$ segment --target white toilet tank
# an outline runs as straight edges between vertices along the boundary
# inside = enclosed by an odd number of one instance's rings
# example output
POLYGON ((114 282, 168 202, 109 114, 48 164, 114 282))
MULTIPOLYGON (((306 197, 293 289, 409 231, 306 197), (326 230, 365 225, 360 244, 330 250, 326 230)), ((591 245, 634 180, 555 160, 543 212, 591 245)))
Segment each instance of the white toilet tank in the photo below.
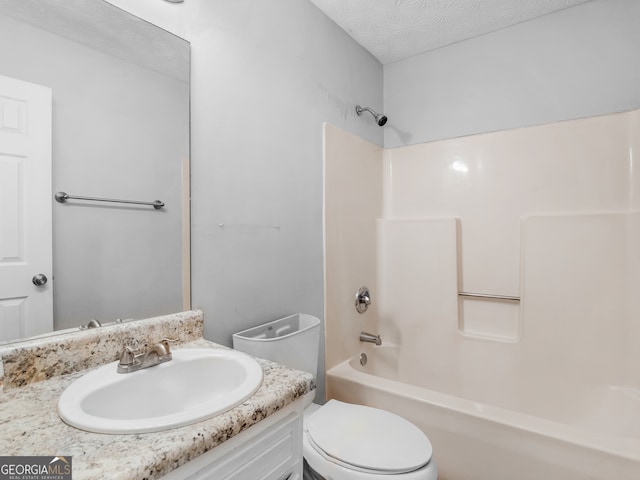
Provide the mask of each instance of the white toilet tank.
POLYGON ((279 319, 233 334, 233 348, 237 350, 312 374, 316 377, 319 345, 320 320, 312 315, 300 313, 279 319))

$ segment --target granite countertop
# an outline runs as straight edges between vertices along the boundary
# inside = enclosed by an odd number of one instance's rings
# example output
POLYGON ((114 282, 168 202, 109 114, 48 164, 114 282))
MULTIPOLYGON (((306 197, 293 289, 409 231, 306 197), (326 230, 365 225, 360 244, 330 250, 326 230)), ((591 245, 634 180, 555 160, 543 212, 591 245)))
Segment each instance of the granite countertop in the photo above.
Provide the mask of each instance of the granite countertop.
MULTIPOLYGON (((303 396, 314 388, 313 376, 261 359, 257 359, 264 371, 263 384, 255 394, 242 404, 213 418, 194 424, 161 432, 120 435, 90 433, 69 426, 59 419, 56 408, 58 398, 67 386, 91 369, 56 376, 18 388, 6 389, 0 397, 0 454, 4 456, 37 455, 73 456, 73 479, 78 480, 100 479, 145 480, 156 479, 211 449, 303 396)), ((227 348, 202 339, 197 339, 173 348, 227 348)))

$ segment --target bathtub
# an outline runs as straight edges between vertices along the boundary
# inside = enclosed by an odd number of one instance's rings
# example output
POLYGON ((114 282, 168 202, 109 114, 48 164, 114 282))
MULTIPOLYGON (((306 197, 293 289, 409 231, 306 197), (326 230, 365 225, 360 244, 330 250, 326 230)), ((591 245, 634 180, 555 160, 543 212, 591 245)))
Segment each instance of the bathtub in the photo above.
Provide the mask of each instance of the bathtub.
POLYGON ((494 389, 484 389, 494 393, 475 396, 461 389, 465 382, 429 377, 429 373, 398 364, 397 347, 364 347, 368 360, 365 366, 361 366, 359 355, 328 370, 326 380, 327 398, 378 407, 401 415, 421 428, 432 442, 441 480, 582 480, 589 479, 640 480, 640 389, 629 386, 600 385, 582 386, 546 385, 542 382, 530 381, 504 392, 494 389))

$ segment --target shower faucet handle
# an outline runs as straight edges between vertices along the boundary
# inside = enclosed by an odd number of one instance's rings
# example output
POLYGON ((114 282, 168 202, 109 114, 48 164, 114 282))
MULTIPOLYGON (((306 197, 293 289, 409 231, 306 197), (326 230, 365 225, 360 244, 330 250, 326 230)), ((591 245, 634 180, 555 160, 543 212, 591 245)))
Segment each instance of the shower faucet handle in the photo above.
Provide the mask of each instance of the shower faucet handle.
POLYGON ((364 313, 368 308, 371 303, 371 298, 369 290, 367 286, 361 286, 356 293, 355 298, 355 306, 358 313, 364 313))

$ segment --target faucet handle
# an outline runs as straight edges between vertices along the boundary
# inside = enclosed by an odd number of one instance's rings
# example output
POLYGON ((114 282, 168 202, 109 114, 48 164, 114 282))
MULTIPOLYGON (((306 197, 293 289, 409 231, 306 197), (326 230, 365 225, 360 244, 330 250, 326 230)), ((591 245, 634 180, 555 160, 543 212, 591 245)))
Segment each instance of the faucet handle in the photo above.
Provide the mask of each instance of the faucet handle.
POLYGON ((358 313, 364 313, 368 308, 371 303, 371 296, 368 287, 364 286, 361 286, 356 293, 355 298, 355 306, 358 313))
POLYGON ((126 345, 120 355, 119 361, 119 365, 134 365, 137 360, 135 351, 130 347, 126 345))
POLYGON ((174 338, 164 338, 152 347, 151 350, 162 356, 170 356, 171 352, 169 343, 175 343, 180 339, 174 338))
POLYGON ((170 354, 170 348, 169 343, 175 343, 179 341, 179 339, 177 338, 171 338, 165 337, 167 338, 163 338, 160 343, 163 344, 168 354, 169 352, 170 354))

